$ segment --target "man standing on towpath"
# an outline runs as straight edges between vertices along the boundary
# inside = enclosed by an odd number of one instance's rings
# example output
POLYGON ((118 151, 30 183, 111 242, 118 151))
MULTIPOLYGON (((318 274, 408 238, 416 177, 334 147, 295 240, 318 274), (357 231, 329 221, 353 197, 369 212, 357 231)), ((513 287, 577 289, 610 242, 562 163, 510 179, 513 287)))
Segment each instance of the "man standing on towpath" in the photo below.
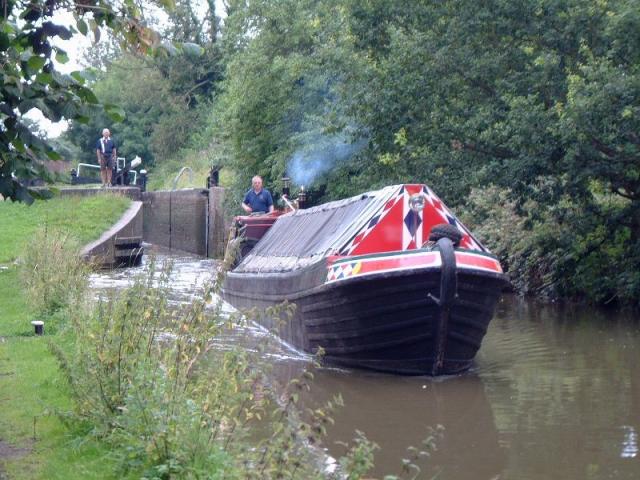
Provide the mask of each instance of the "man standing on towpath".
POLYGON ((96 150, 99 166, 100 164, 100 171, 103 188, 111 186, 112 180, 112 172, 117 153, 116 145, 113 139, 111 138, 109 129, 104 128, 102 132, 102 137, 96 142, 96 150))
POLYGON ((256 175, 252 180, 252 188, 246 193, 241 207, 248 213, 256 213, 260 212, 265 213, 271 213, 274 209, 272 197, 269 191, 263 188, 263 181, 261 177, 256 175))

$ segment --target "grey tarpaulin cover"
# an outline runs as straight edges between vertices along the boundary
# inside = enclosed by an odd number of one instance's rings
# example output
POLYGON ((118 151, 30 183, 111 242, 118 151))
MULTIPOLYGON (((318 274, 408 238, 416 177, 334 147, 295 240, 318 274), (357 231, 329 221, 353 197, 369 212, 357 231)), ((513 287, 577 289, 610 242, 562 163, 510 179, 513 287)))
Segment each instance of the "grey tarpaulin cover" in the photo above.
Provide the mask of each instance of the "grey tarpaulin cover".
POLYGON ((234 271, 239 272, 282 272, 304 267, 335 253, 355 235, 385 204, 398 190, 400 186, 390 186, 380 190, 363 194, 347 199, 331 202, 307 209, 294 211, 280 217, 234 271))

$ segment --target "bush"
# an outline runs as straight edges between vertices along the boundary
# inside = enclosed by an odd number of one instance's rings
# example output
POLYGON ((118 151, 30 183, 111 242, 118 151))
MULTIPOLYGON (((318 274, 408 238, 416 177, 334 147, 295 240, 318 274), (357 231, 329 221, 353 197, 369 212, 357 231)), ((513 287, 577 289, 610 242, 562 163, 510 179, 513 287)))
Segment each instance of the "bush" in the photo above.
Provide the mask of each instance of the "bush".
POLYGON ((19 261, 19 268, 20 278, 33 312, 39 318, 48 317, 68 308, 78 306, 83 300, 86 294, 90 269, 80 257, 80 245, 67 234, 53 229, 39 229, 27 244, 19 261))
POLYGON ((515 201, 510 198, 510 192, 492 186, 484 189, 473 189, 467 200, 467 209, 463 217, 465 222, 473 231, 499 258, 505 271, 509 274, 512 285, 521 294, 529 294, 549 298, 556 296, 555 288, 556 280, 556 265, 558 257, 558 241, 562 234, 562 227, 548 223, 545 218, 541 220, 533 217, 530 213, 534 212, 540 216, 541 208, 536 202, 530 201, 525 205, 518 207, 515 201))
POLYGON ((473 190, 468 198, 465 222, 499 258, 515 289, 522 294, 528 294, 547 299, 569 299, 601 304, 615 303, 625 306, 640 307, 640 245, 634 244, 629 229, 618 220, 623 208, 614 202, 609 203, 595 197, 596 203, 581 208, 566 195, 553 205, 546 205, 530 200, 520 206, 512 199, 510 191, 492 187, 473 190))
MULTIPOLYGON (((113 454, 119 459, 124 473, 141 473, 144 478, 234 478, 257 479, 282 478, 329 478, 314 446, 319 444, 331 419, 331 410, 340 404, 339 399, 305 413, 303 422, 299 409, 300 394, 309 390, 313 373, 306 371, 283 391, 273 386, 260 350, 212 351, 212 340, 231 324, 241 322, 240 316, 224 317, 221 313, 222 303, 217 294, 220 278, 205 286, 190 305, 175 309, 168 305, 169 267, 156 274, 153 264, 147 273, 137 279, 132 287, 99 302, 93 314, 73 316, 75 339, 73 348, 67 352, 52 346, 73 393, 76 408, 66 419, 84 425, 113 445, 113 454)), ((344 464, 349 471, 364 472, 372 465, 373 446, 360 437, 344 464)), ((286 319, 293 311, 287 304, 263 313, 273 318, 286 319)))

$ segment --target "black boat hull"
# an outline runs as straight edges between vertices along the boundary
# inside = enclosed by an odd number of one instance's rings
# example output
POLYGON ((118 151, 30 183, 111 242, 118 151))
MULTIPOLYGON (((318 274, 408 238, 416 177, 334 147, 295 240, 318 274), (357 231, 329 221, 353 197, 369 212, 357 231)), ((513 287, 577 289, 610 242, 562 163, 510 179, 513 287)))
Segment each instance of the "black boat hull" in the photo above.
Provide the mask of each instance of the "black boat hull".
POLYGON ((315 354, 320 347, 324 352, 323 361, 336 365, 409 375, 443 375, 463 372, 470 367, 485 335, 501 292, 508 280, 505 275, 487 271, 463 269, 456 270, 457 293, 450 306, 439 305, 442 272, 440 268, 423 268, 380 273, 361 277, 357 276, 333 283, 325 283, 327 270, 324 262, 293 272, 266 275, 229 272, 222 291, 225 300, 238 308, 264 307, 275 306, 284 301, 295 303, 297 308, 290 321, 280 324, 271 318, 260 318, 259 322, 277 333, 284 340, 299 349, 315 354))

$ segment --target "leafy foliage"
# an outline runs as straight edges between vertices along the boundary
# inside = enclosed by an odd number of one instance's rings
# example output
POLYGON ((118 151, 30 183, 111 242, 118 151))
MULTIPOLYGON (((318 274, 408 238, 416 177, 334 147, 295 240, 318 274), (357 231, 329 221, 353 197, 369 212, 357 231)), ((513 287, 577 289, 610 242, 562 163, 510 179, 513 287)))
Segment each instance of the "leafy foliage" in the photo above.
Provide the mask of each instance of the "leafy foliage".
MULTIPOLYGON (((229 60, 223 93, 218 102, 219 134, 231 165, 244 177, 260 172, 269 182, 292 169, 298 151, 312 142, 313 135, 365 143, 348 158, 339 160, 325 148, 322 173, 314 177, 315 189, 326 197, 340 197, 389 183, 426 181, 452 206, 464 206, 472 191, 494 185, 508 197, 492 207, 490 216, 501 218, 500 206, 509 201, 521 236, 529 240, 529 265, 512 271, 524 291, 536 291, 551 281, 554 293, 603 301, 623 289, 623 304, 632 298, 627 289, 640 264, 624 265, 623 256, 637 262, 640 236, 640 203, 637 196, 640 147, 637 136, 640 83, 637 1, 619 0, 595 3, 584 0, 506 2, 497 0, 471 5, 458 0, 439 2, 344 1, 296 2, 232 2, 227 33, 229 60), (571 240, 585 241, 589 252, 597 236, 617 246, 603 257, 579 254, 579 246, 554 234, 556 230, 572 232, 571 240), (595 280, 613 261, 620 274, 605 274, 610 281, 595 280), (618 198, 610 208, 602 198, 618 198)), ((505 232, 514 229, 503 217, 505 232)))
MULTIPOLYGON (((217 20, 213 4, 204 19, 198 18, 189 2, 179 1, 169 15, 169 25, 164 33, 165 39, 160 49, 152 56, 127 51, 111 52, 108 56, 108 68, 99 73, 92 88, 100 102, 110 105, 118 105, 123 114, 119 121, 113 123, 104 112, 96 112, 87 123, 73 122, 64 137, 82 149, 82 161, 96 163, 95 143, 103 127, 109 127, 117 140, 119 155, 127 157, 140 156, 147 169, 173 161, 182 149, 198 142, 194 138, 201 133, 200 125, 208 112, 211 100, 221 75, 220 52, 216 42, 217 20)), ((104 62, 91 51, 89 57, 90 62, 104 62)))
MULTIPOLYGON (((177 310, 168 307, 169 265, 158 273, 152 264, 150 269, 118 297, 99 303, 94 313, 73 316, 74 345, 71 353, 51 345, 66 375, 75 399, 75 410, 66 420, 82 424, 113 445, 113 454, 119 459, 124 473, 142 474, 146 478, 238 478, 253 479, 286 478, 340 478, 326 471, 315 448, 325 434, 332 410, 340 405, 340 398, 307 412, 304 420, 300 412, 300 394, 309 390, 313 374, 308 370, 282 390, 275 388, 260 353, 241 350, 214 352, 211 341, 229 325, 241 321, 240 316, 226 319, 221 315, 222 301, 215 295, 220 279, 206 286, 195 297, 192 303, 177 310)), ((372 466, 372 445, 361 435, 344 465, 345 473, 359 472, 357 478, 372 466)), ((274 319, 291 315, 291 305, 263 312, 274 319)))
POLYGON ((47 318, 67 308, 73 308, 82 303, 88 281, 89 268, 78 256, 79 246, 73 238, 59 231, 43 229, 37 232, 29 243, 20 259, 20 276, 25 292, 29 299, 32 311, 37 318, 47 318))
MULTIPOLYGON (((285 172, 298 185, 305 183, 315 203, 398 182, 427 182, 451 207, 462 208, 473 191, 496 186, 523 221, 521 235, 546 237, 558 227, 573 232, 590 247, 601 230, 617 247, 603 258, 577 253, 580 249, 566 241, 551 245, 544 241, 532 250, 531 263, 558 264, 550 270, 566 277, 555 293, 601 300, 630 287, 640 264, 623 262, 607 289, 595 278, 598 262, 624 257, 637 262, 640 237, 640 119, 640 19, 636 0, 528 0, 518 3, 494 0, 472 5, 460 0, 438 2, 331 0, 227 0, 225 22, 220 24, 211 1, 206 14, 198 16, 188 1, 177 2, 164 35, 175 43, 155 51, 155 57, 116 59, 98 79, 91 94, 79 73, 64 81, 51 72, 52 92, 59 90, 64 97, 49 109, 64 108, 66 96, 110 105, 111 114, 127 117, 113 127, 126 155, 140 154, 149 165, 158 164, 157 175, 168 175, 186 159, 198 156, 198 165, 226 165, 237 197, 254 174, 261 174, 271 189, 285 172)), ((7 22, 8 39, 21 45, 6 69, 21 67, 4 81, 9 96, 16 94, 15 78, 28 90, 47 80, 51 54, 28 53, 36 23, 18 31, 7 22)), ((2 154, 9 159, 3 162, 0 190, 15 198, 27 198, 8 175, 14 170, 19 177, 38 167, 23 150, 24 137, 10 147, 12 133, 2 154)), ((78 110, 69 137, 93 161, 93 139, 108 120, 104 115, 87 115, 78 110), (81 119, 91 119, 90 127, 81 126, 81 119)), ((150 32, 119 29, 107 13, 95 20, 113 27, 136 45, 154 44, 157 40, 150 32)), ((534 271, 526 267, 514 274, 524 284, 538 285, 543 280, 525 277, 534 271)), ((2 111, 8 116, 26 97, 17 99, 2 111)), ((52 28, 41 31, 48 38, 66 33, 52 28)), ((13 18, 30 7, 13 4, 13 18)), ((14 131, 14 120, 7 119, 5 136, 14 131)), ((90 23, 77 30, 95 30, 90 23)), ((491 214, 501 216, 497 204, 491 214)), ((125 2, 125 13, 135 11, 125 2)), ((631 298, 629 292, 615 298, 631 298)))
MULTIPOLYGON (((55 68, 54 60, 65 64, 68 60, 66 52, 52 43, 55 38, 70 39, 75 32, 88 35, 90 31, 98 38, 101 27, 111 28, 128 45, 139 51, 148 51, 157 46, 158 36, 141 22, 139 9, 131 0, 120 3, 99 0, 86 2, 70 3, 53 0, 37 0, 28 2, 7 0, 4 4, 0 16, 0 116, 0 194, 15 200, 32 201, 31 193, 19 183, 17 179, 47 175, 41 160, 46 158, 57 160, 59 156, 47 143, 32 134, 22 120, 22 116, 33 108, 38 108, 46 118, 54 122, 64 119, 86 122, 90 114, 90 106, 98 105, 99 101, 88 85, 88 75, 83 72, 73 72, 68 75, 59 73, 55 68), (53 20, 54 13, 63 10, 72 10, 76 23, 75 28, 56 24, 53 20)), ((107 105, 104 110, 113 117, 119 117, 118 109, 107 105)))
POLYGON ((125 114, 120 122, 112 122, 105 113, 97 110, 88 123, 74 122, 63 137, 81 148, 81 162, 96 163, 95 145, 103 128, 110 128, 118 146, 118 155, 131 158, 137 155, 141 157, 144 164, 148 167, 165 160, 188 141, 191 128, 199 113, 191 108, 180 98, 172 94, 170 85, 156 68, 138 57, 125 54, 123 58, 113 61, 108 72, 100 75, 93 88, 98 98, 105 104, 119 105, 125 114), (127 89, 122 89, 123 84, 127 85, 127 89), (148 85, 155 85, 152 90, 148 85))
MULTIPOLYGON (((601 196, 598 210, 604 210, 604 216, 600 217, 589 211, 578 206, 566 195, 560 199, 557 204, 550 206, 531 200, 520 206, 510 198, 510 192, 493 187, 482 189, 474 189, 469 196, 465 220, 498 256, 511 277, 513 285, 518 292, 548 299, 568 298, 604 304, 625 305, 639 307, 638 300, 640 293, 640 276, 636 267, 640 261, 638 245, 630 242, 631 230, 626 228, 616 230, 616 217, 622 211, 612 194, 601 196)), ((545 189, 542 179, 538 184, 538 189, 545 189)))

